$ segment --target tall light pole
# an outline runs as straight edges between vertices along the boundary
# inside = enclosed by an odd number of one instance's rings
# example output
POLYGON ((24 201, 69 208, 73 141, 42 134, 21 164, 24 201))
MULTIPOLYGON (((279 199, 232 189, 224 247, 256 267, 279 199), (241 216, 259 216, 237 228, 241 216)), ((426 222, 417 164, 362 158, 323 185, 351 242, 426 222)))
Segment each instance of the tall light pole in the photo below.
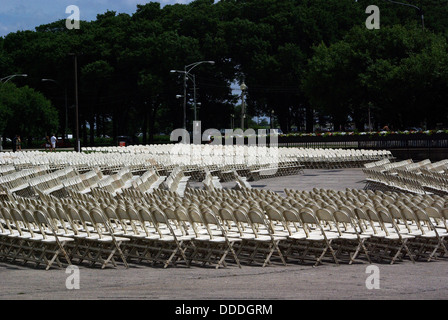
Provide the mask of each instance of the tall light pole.
MULTIPOLYGON (((67 137, 68 119, 68 113, 67 94, 67 86, 65 86, 63 87, 64 91, 65 107, 65 126, 63 131, 64 135, 64 139, 68 138, 67 137)), ((52 82, 56 84, 62 88, 62 85, 57 81, 53 79, 41 79, 42 82, 52 82)))
POLYGON ((411 7, 417 10, 418 10, 419 13, 421 18, 422 28, 424 31, 425 27, 424 18, 424 14, 422 8, 416 6, 411 4, 404 3, 391 0, 385 0, 385 1, 396 4, 406 6, 411 7))
POLYGON ((242 100, 241 117, 241 128, 244 132, 244 128, 245 112, 245 92, 247 89, 247 87, 245 83, 243 82, 240 87, 240 88, 242 92, 242 100))
POLYGON ((25 74, 12 74, 14 75, 10 75, 0 79, 0 82, 5 83, 11 80, 12 78, 17 77, 26 77, 29 75, 25 74))
MULTIPOLYGON (((14 75, 5 76, 7 77, 0 78, 0 83, 4 84, 5 83, 9 81, 15 77, 26 77, 29 75, 25 74, 12 74, 14 75)), ((2 144, 3 140, 3 136, 1 137, 0 138, 0 151, 3 151, 3 148, 2 144)), ((2 87, 3 89, 3 86, 2 87)))
POLYGON ((80 142, 79 129, 79 117, 78 96, 78 72, 77 61, 77 57, 76 53, 70 53, 67 55, 74 56, 74 65, 75 85, 75 112, 76 114, 75 119, 76 125, 75 123, 76 129, 76 144, 75 151, 80 152, 81 152, 80 142))
POLYGON ((196 109, 196 89, 195 76, 190 74, 191 70, 193 69, 199 65, 204 63, 213 64, 216 62, 212 61, 200 61, 185 66, 183 71, 177 70, 170 70, 171 73, 181 73, 185 76, 183 76, 184 83, 183 98, 184 98, 183 105, 183 127, 185 130, 187 126, 186 123, 186 118, 187 90, 187 79, 189 79, 193 82, 194 88, 194 105, 195 113, 194 118, 195 116, 195 121, 197 120, 196 109))

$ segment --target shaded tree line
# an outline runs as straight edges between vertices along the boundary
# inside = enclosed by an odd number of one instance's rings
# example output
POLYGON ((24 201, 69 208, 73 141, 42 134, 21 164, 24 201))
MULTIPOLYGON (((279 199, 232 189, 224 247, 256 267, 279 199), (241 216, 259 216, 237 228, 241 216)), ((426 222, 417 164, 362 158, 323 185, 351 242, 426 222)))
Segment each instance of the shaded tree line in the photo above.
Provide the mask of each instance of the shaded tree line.
MULTIPOLYGON (((330 121, 337 130, 353 122, 360 132, 370 120, 377 126, 389 125, 398 129, 410 126, 424 126, 429 129, 447 124, 448 64, 447 42, 448 8, 446 1, 422 0, 419 4, 425 11, 425 31, 421 27, 418 13, 411 8, 390 3, 383 0, 224 0, 196 0, 188 4, 162 5, 155 2, 137 6, 132 15, 110 11, 97 15, 94 21, 82 21, 79 29, 67 30, 64 19, 36 27, 36 31, 17 31, 0 39, 0 74, 26 73, 29 77, 20 80, 20 84, 41 92, 58 111, 56 115, 41 113, 57 120, 45 125, 61 134, 75 131, 74 86, 74 63, 72 53, 77 54, 79 87, 79 118, 83 145, 93 145, 95 137, 142 134, 144 143, 153 142, 156 133, 169 133, 183 124, 183 100, 175 97, 183 93, 183 76, 178 73, 169 73, 196 61, 213 60, 216 64, 198 66, 194 71, 197 88, 197 99, 201 104, 198 112, 203 128, 229 128, 234 114, 234 124, 240 124, 238 111, 239 95, 231 87, 244 81, 247 86, 247 111, 250 116, 274 116, 283 132, 298 130, 310 132, 318 118, 330 121), (373 4, 381 9, 381 30, 367 30, 365 8, 373 4), (42 78, 55 79, 59 85, 41 81, 42 78), (68 104, 66 108, 63 89, 67 90, 68 104)), ((0 110, 0 118, 5 130, 20 125, 7 120, 15 105, 9 99, 0 110)), ((191 128, 193 87, 188 81, 188 127, 191 128)))

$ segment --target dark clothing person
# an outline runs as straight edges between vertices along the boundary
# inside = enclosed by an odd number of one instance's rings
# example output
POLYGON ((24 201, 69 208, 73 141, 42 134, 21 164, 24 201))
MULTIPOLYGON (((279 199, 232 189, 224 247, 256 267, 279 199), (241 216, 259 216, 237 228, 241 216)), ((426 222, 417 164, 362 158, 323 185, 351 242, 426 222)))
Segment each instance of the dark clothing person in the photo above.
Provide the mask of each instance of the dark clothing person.
POLYGON ((12 148, 13 152, 16 152, 17 148, 17 134, 12 140, 12 148))

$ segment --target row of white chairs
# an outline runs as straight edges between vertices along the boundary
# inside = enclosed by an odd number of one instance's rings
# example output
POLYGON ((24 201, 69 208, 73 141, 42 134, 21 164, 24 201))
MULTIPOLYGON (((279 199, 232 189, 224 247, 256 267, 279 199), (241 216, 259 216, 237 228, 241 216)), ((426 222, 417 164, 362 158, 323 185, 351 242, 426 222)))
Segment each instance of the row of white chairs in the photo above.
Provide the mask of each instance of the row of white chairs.
POLYGON ((392 163, 372 163, 363 169, 367 181, 366 188, 381 189, 392 189, 419 194, 432 193, 437 193, 448 194, 448 160, 444 160, 433 163, 428 159, 423 160, 415 163, 410 159, 392 163))
MULTIPOLYGON (((59 252, 51 258, 82 262, 85 258, 94 264, 100 262, 103 268, 110 263, 116 264, 114 259, 156 262, 162 262, 165 267, 182 263, 189 265, 193 262, 212 264, 218 267, 225 266, 229 259, 238 265, 244 261, 250 263, 259 262, 266 266, 276 260, 284 264, 288 260, 304 261, 311 259, 317 266, 327 258, 337 263, 345 259, 351 264, 362 254, 368 262, 371 258, 387 259, 392 263, 407 256, 414 261, 423 257, 430 260, 446 254, 446 221, 448 215, 444 216, 447 199, 435 195, 413 196, 390 192, 386 193, 358 190, 349 190, 342 192, 318 189, 308 192, 293 190, 285 190, 286 198, 272 191, 252 189, 237 190, 217 189, 210 191, 187 188, 183 198, 176 193, 162 190, 134 198, 127 194, 113 195, 105 190, 94 192, 91 196, 81 195, 64 199, 42 194, 41 200, 20 198, 8 199, 1 207, 16 208, 24 215, 25 210, 43 212, 47 219, 54 219, 52 226, 56 235, 73 240, 65 240, 68 244, 67 258, 59 252), (108 236, 109 245, 103 251, 90 242, 100 242, 103 236, 108 236), (96 230, 98 224, 104 226, 96 230)), ((23 250, 17 241, 12 241, 8 233, 17 233, 16 229, 30 233, 38 229, 24 226, 2 211, 3 238, 0 252, 5 259, 27 259, 15 254, 23 250)))

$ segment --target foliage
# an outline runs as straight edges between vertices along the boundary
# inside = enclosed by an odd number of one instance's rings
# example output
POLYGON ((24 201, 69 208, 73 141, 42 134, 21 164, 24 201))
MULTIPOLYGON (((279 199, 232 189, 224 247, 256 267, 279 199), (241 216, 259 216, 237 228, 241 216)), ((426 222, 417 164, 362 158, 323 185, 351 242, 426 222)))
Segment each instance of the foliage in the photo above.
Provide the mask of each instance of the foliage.
MULTIPOLYGON (((95 21, 82 21, 80 30, 66 30, 64 19, 36 27, 36 31, 19 31, 0 38, 0 74, 27 73, 28 78, 15 84, 30 86, 22 92, 13 90, 0 96, 0 128, 12 133, 18 130, 31 135, 56 129, 58 134, 64 133, 66 116, 68 121, 68 132, 75 133, 75 106, 74 59, 72 53, 76 54, 79 96, 79 119, 83 145, 95 144, 95 137, 124 135, 133 136, 142 135, 142 143, 154 142, 158 133, 166 133, 183 126, 183 99, 175 99, 183 93, 183 78, 181 73, 169 73, 172 69, 179 70, 196 61, 213 60, 215 64, 200 65, 193 70, 197 87, 197 101, 201 103, 198 113, 203 128, 229 128, 242 92, 231 89, 244 81, 248 87, 246 97, 248 117, 273 115, 283 132, 289 132, 293 126, 302 131, 312 132, 315 119, 330 119, 336 129, 354 121, 358 131, 363 131, 369 109, 375 128, 388 123, 391 128, 405 130, 409 125, 434 129, 448 124, 447 110, 443 102, 447 100, 448 59, 447 54, 448 6, 441 0, 422 0, 420 4, 425 10, 425 31, 421 30, 420 17, 414 9, 379 0, 196 0, 186 4, 162 5, 156 1, 137 6, 133 15, 109 11, 98 14, 95 21), (381 30, 365 29, 366 7, 373 4, 381 8, 381 30), (32 94, 30 88, 40 92, 52 102, 53 108, 32 94), (27 115, 16 118, 13 114, 16 107, 27 115), (58 85, 40 82, 42 78, 55 79, 58 85), (31 120, 43 121, 38 128, 33 128, 31 120), (29 109, 39 104, 38 117, 29 109), (67 110, 63 99, 67 89, 67 110), (19 107, 19 100, 28 104, 19 107)), ((188 80, 187 124, 190 129, 193 119, 193 82, 188 80)))

